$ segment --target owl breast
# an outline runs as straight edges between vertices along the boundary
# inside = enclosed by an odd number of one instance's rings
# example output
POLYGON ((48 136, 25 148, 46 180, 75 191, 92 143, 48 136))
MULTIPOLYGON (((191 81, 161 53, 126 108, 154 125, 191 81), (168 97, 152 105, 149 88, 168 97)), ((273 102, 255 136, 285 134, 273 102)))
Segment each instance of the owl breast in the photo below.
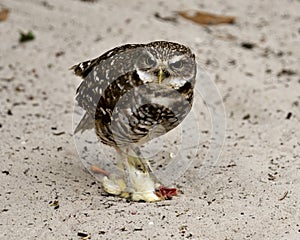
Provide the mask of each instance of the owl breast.
POLYGON ((156 84, 144 84, 140 81, 134 81, 139 83, 126 88, 121 85, 125 83, 119 79, 104 91, 104 96, 99 102, 96 113, 96 131, 101 140, 106 144, 122 146, 134 143, 143 143, 160 136, 171 130, 180 124, 190 111, 192 99, 187 98, 187 95, 171 88, 156 84), (116 85, 126 90, 117 94, 112 91, 116 88, 112 85, 116 85))

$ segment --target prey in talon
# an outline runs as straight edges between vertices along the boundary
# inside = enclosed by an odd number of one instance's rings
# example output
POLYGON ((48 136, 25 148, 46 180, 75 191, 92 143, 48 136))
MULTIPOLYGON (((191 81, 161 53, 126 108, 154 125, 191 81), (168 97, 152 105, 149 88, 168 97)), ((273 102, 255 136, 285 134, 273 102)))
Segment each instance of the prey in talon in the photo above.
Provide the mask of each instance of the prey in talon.
POLYGON ((77 89, 76 98, 77 103, 85 112, 74 132, 76 134, 92 128, 99 140, 104 144, 109 146, 116 151, 118 158, 117 168, 118 172, 109 173, 99 167, 92 166, 92 171, 103 174, 102 186, 107 193, 135 201, 153 202, 172 198, 178 194, 178 190, 174 188, 168 188, 162 185, 155 175, 148 160, 144 158, 140 146, 167 133, 179 125, 188 114, 192 107, 196 73, 196 67, 195 56, 188 47, 178 43, 163 41, 157 41, 144 44, 129 44, 117 47, 92 60, 86 61, 72 67, 76 75, 81 76, 83 80, 77 89))

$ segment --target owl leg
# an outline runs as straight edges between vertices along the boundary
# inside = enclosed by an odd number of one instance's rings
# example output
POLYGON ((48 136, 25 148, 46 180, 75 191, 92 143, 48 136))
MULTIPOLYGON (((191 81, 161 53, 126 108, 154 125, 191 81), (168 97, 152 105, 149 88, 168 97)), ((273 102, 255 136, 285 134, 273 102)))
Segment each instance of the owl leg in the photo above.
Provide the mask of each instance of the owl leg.
POLYGON ((138 201, 139 200, 150 201, 148 202, 170 199, 174 196, 178 196, 179 192, 176 188, 168 188, 163 185, 154 174, 152 170, 150 165, 146 159, 140 157, 136 157, 128 156, 128 160, 130 164, 133 168, 132 172, 134 173, 134 177, 132 179, 134 180, 133 184, 135 191, 132 196, 132 200, 138 201), (153 198, 159 200, 150 200, 153 198), (153 192, 155 196, 153 196, 153 192))
POLYGON ((127 149, 123 153, 120 149, 116 149, 120 157, 118 164, 118 169, 120 170, 120 174, 111 174, 104 176, 102 181, 102 185, 105 191, 110 194, 119 196, 125 198, 131 199, 133 201, 141 201, 152 202, 159 201, 164 199, 161 194, 157 194, 156 188, 160 185, 151 177, 150 171, 152 172, 146 161, 143 159, 128 153, 132 150, 127 149))
POLYGON ((105 191, 110 194, 115 195, 126 198, 129 198, 131 194, 133 191, 132 184, 129 178, 129 166, 127 161, 126 160, 126 155, 118 148, 116 148, 116 149, 118 156, 117 165, 119 172, 114 173, 107 175, 105 175, 102 181, 102 185, 105 191))
POLYGON ((132 201, 142 201, 151 202, 163 200, 162 196, 156 194, 156 189, 159 185, 159 183, 155 179, 151 177, 150 168, 148 164, 145 159, 138 157, 129 155, 127 156, 128 166, 128 174, 129 174, 128 178, 130 182, 132 187, 132 191, 130 196, 132 201))
POLYGON ((162 185, 160 181, 156 176, 153 171, 148 160, 143 157, 142 158, 142 154, 140 150, 136 147, 134 151, 136 155, 136 156, 140 156, 140 158, 139 158, 145 169, 145 171, 147 171, 155 183, 156 187, 158 187, 162 185))
POLYGON ((163 186, 155 176, 149 164, 146 159, 131 154, 122 152, 118 149, 117 151, 121 157, 118 163, 118 167, 122 174, 113 174, 105 175, 102 182, 103 187, 106 192, 110 194, 119 196, 125 198, 131 199, 133 201, 142 201, 151 202, 160 201, 165 199, 169 199, 173 196, 177 195, 178 191, 173 188, 167 188, 163 186))

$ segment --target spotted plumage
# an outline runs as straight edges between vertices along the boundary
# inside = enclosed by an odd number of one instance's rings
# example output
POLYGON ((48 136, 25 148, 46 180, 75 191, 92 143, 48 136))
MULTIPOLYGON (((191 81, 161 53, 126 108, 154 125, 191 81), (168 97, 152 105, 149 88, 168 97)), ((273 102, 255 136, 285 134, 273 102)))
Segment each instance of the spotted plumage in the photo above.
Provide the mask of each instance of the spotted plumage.
MULTIPOLYGON (((128 148, 132 150, 138 145, 149 141, 164 134, 179 125, 189 112, 192 106, 196 69, 195 57, 189 48, 177 43, 161 41, 144 44, 128 44, 113 49, 95 59, 81 63, 72 67, 76 75, 80 76, 84 79, 78 88, 76 99, 78 103, 86 112, 82 119, 76 128, 74 133, 94 128, 97 135, 103 143, 115 148, 119 153, 128 148)), ((130 186, 133 181, 129 175, 125 181, 126 189, 130 194, 139 191, 138 187, 130 186)), ((143 165, 143 173, 151 177, 150 168, 145 160, 138 158, 139 165, 143 165)), ((123 156, 123 161, 131 162, 128 156, 123 156)), ((142 200, 149 201, 146 197, 142 200)), ((124 169, 127 173, 130 169, 124 169)), ((112 192, 109 188, 105 190, 112 192)), ((112 180, 111 184, 116 183, 112 180)))

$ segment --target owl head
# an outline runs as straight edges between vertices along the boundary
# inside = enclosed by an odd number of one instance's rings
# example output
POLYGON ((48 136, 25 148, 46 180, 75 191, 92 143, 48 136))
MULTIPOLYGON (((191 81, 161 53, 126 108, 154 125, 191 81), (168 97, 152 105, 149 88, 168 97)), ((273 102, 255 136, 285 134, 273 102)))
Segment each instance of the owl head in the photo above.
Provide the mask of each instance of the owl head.
POLYGON ((170 87, 174 89, 179 89, 187 84, 194 86, 194 84, 196 73, 196 68, 195 55, 191 51, 191 50, 183 45, 174 42, 156 41, 145 45, 136 60, 135 67, 140 79, 146 84, 156 84, 160 85, 164 87, 170 87))

